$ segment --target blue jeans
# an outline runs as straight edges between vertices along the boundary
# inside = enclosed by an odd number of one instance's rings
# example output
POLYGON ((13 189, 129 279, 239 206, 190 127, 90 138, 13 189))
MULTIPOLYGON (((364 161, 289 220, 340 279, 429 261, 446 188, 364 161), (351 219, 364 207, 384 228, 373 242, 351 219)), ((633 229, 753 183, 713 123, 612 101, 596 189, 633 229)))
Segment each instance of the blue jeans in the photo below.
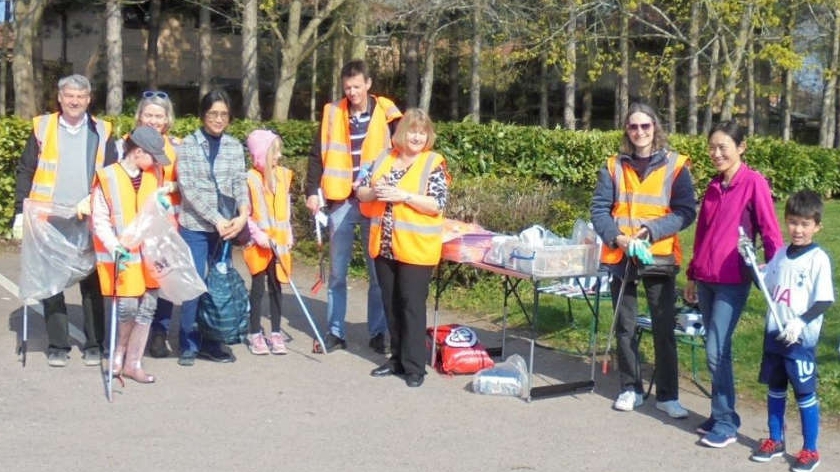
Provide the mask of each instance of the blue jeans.
POLYGON ((711 395, 711 417, 715 423, 713 431, 718 434, 734 436, 740 425, 740 418, 735 409, 735 390, 732 363, 732 336, 749 294, 751 281, 739 284, 717 284, 697 282, 697 291, 700 309, 702 313, 706 336, 707 365, 710 372, 712 384, 711 395))
POLYGON ((383 307, 381 293, 373 261, 370 257, 367 249, 370 231, 370 221, 360 213, 358 199, 349 199, 343 202, 331 204, 329 219, 330 241, 330 269, 327 298, 327 316, 330 333, 345 340, 345 323, 347 303, 347 277, 349 265, 352 258, 356 225, 360 227, 369 279, 367 299, 367 320, 369 335, 373 337, 388 330, 383 307))
MULTIPOLYGON (((220 241, 219 234, 214 232, 192 231, 181 226, 179 232, 189 248, 198 274, 203 278, 207 271, 208 265, 220 241)), ((200 335, 196 323, 199 296, 191 300, 184 301, 181 306, 180 318, 179 341, 180 349, 182 353, 186 351, 197 352, 200 346, 200 335)))

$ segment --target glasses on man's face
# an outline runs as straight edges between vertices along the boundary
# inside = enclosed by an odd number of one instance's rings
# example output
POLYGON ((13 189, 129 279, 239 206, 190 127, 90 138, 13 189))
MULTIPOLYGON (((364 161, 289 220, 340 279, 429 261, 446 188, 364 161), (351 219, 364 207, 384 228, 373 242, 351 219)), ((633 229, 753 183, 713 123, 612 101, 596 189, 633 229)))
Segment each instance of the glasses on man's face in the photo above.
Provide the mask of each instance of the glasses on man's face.
POLYGON ((206 113, 206 117, 210 119, 216 119, 227 120, 229 117, 229 113, 226 111, 217 111, 213 110, 215 111, 209 111, 206 113))
POLYGON ((167 93, 162 91, 147 90, 142 93, 142 98, 146 99, 151 98, 155 98, 168 99, 169 97, 167 93))
POLYGON ((648 123, 644 123, 638 124, 635 123, 627 125, 627 130, 633 132, 637 132, 640 130, 644 131, 648 131, 652 128, 653 124, 653 123, 649 122, 648 123))

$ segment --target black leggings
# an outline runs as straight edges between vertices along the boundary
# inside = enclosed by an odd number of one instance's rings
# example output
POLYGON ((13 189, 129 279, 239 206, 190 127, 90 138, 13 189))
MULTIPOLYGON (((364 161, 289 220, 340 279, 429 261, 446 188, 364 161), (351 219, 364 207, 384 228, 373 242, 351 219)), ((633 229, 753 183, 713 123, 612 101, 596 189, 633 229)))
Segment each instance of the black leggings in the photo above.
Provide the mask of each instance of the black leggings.
POLYGON ((250 328, 249 332, 252 334, 261 332, 261 323, 260 323, 262 300, 265 290, 266 285, 268 285, 269 299, 270 306, 269 311, 272 332, 280 332, 281 306, 282 299, 281 284, 276 277, 274 259, 273 257, 267 268, 263 271, 253 275, 250 293, 250 328))

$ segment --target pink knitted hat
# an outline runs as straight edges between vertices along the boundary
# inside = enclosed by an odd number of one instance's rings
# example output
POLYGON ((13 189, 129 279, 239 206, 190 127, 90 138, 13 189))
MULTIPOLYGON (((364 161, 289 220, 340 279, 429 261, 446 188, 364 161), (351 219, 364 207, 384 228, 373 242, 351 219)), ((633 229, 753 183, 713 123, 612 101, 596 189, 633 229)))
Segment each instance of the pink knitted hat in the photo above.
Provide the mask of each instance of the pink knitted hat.
POLYGON ((262 172, 265 168, 267 153, 274 140, 280 138, 277 134, 269 130, 254 130, 247 136, 246 143, 249 151, 255 168, 262 172))

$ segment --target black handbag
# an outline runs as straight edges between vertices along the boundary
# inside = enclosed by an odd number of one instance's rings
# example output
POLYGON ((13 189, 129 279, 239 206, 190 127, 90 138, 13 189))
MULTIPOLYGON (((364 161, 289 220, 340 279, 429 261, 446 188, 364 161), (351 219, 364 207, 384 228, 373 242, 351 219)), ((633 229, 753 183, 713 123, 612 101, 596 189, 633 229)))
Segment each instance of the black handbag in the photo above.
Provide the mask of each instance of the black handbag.
POLYGON ((638 259, 634 258, 636 264, 637 274, 640 277, 661 277, 665 276, 670 277, 676 276, 679 272, 680 268, 676 261, 676 257, 672 254, 663 256, 655 255, 653 257, 653 263, 649 264, 644 264, 638 261, 638 259))
MULTIPOLYGON (((225 219, 231 219, 236 217, 238 212, 235 199, 234 198, 223 194, 219 191, 217 185, 218 207, 219 211, 225 219)), ((250 230, 248 224, 246 223, 237 235, 230 240, 234 245, 241 246, 245 246, 250 242, 251 238, 250 230)))

